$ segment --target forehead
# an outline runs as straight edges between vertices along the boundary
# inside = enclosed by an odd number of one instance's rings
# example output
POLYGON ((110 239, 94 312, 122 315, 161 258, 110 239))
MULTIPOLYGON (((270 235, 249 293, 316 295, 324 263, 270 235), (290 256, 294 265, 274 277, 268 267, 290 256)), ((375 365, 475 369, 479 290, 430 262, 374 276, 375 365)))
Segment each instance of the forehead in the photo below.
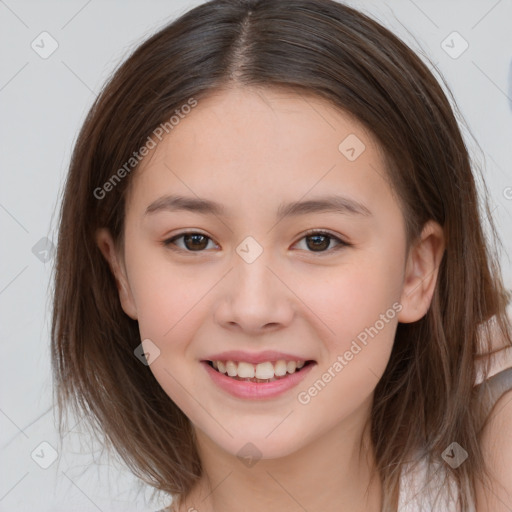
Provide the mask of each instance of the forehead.
POLYGON ((295 201, 304 196, 337 192, 365 198, 369 203, 385 199, 387 183, 383 154, 373 135, 351 116, 315 95, 293 92, 281 89, 261 89, 236 88, 214 92, 204 99, 199 99, 197 105, 175 125, 137 169, 132 179, 132 198, 141 207, 158 194, 177 193, 212 198, 243 207, 249 204, 272 205, 286 198, 295 201))

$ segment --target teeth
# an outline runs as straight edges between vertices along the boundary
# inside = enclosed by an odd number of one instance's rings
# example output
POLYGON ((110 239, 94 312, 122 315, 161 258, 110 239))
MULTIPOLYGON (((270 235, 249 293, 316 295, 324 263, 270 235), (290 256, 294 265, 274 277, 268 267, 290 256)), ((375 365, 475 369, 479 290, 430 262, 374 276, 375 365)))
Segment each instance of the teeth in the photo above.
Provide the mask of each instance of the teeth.
POLYGON ((264 362, 255 365, 251 363, 240 361, 241 362, 231 361, 212 361, 212 366, 221 373, 226 374, 231 377, 238 377, 242 379, 250 379, 271 380, 277 377, 283 377, 287 374, 293 374, 305 365, 305 361, 291 361, 279 360, 275 362, 264 362))
POLYGON ((228 376, 232 377, 237 376, 237 364, 232 361, 227 361, 226 364, 226 369, 228 376))
POLYGON ((282 360, 278 360, 280 361, 277 361, 274 367, 274 372, 276 376, 282 376, 286 375, 287 371, 287 366, 286 361, 282 360))
POLYGON ((255 370, 254 365, 249 363, 243 362, 239 362, 238 365, 237 375, 242 378, 254 378, 255 374, 255 370))
MULTIPOLYGON (((269 379, 274 377, 274 365, 270 362, 263 362, 265 363, 260 363, 256 365, 256 370, 255 374, 256 378, 261 379, 269 379)), ((239 363, 239 369, 241 364, 243 364, 244 363, 239 363)), ((241 376, 240 374, 239 372, 239 376, 241 376)))

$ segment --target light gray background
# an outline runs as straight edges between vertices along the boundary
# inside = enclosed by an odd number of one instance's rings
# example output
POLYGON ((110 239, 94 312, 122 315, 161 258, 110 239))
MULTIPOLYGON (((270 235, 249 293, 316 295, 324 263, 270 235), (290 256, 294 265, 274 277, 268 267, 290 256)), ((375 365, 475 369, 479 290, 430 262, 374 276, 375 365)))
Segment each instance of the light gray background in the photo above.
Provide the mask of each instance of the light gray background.
MULTIPOLYGON (((2 356, 1 360, 0 437, 1 446, 0 511, 151 511, 168 502, 147 503, 144 494, 135 494, 135 480, 125 468, 109 465, 97 454, 94 461, 78 424, 66 438, 58 460, 47 469, 43 469, 30 457, 35 449, 42 459, 50 452, 39 444, 45 441, 58 448, 52 405, 49 353, 49 304, 48 285, 53 259, 36 244, 44 237, 55 240, 56 208, 74 140, 87 111, 108 75, 136 45, 173 18, 202 1, 30 1, 0 0, 0 34, 3 62, 0 70, 1 152, 0 222, 2 231, 0 289, 2 356), (30 46, 44 30, 58 42, 58 50, 44 60, 30 46)), ((512 188, 512 105, 511 69, 512 37, 512 0, 407 1, 363 1, 349 2, 381 21, 417 50, 422 47, 444 75, 481 150, 468 138, 468 144, 476 160, 485 167, 485 176, 492 198, 492 208, 505 247, 501 257, 506 285, 512 288, 512 188), (441 44, 450 45, 452 54, 461 50, 462 40, 446 37, 456 30, 470 45, 457 59, 448 55, 441 44)))

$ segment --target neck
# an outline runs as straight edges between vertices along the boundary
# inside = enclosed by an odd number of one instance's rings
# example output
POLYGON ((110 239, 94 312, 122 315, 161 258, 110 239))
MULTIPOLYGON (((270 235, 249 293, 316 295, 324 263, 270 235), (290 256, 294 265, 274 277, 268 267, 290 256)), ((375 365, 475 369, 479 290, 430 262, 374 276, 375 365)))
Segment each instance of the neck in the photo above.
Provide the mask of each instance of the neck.
POLYGON ((237 512, 241 509, 248 512, 269 511, 289 512, 301 509, 308 510, 366 512, 379 511, 381 500, 381 482, 375 470, 375 462, 366 421, 370 414, 372 396, 360 408, 333 428, 287 456, 276 459, 261 459, 250 467, 245 466, 237 457, 223 450, 196 428, 197 443, 203 469, 203 477, 194 488, 180 510, 196 510, 202 512, 237 512))

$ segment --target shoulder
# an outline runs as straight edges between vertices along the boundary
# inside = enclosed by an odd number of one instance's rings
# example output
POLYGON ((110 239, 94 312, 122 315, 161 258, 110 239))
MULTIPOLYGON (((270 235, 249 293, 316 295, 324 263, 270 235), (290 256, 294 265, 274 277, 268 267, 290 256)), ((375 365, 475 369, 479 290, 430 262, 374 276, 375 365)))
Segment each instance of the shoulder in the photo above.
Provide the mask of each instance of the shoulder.
MULTIPOLYGON (((490 372, 485 376, 488 378, 500 371, 506 368, 512 367, 512 347, 509 341, 503 338, 503 336, 497 325, 495 317, 492 317, 486 324, 478 329, 480 338, 479 345, 477 350, 475 363, 476 377, 475 384, 478 385, 484 380, 485 368, 490 372), (490 343, 487 346, 486 342, 490 343)), ((512 302, 507 309, 507 316, 512 326, 512 302)))
MULTIPOLYGON (((512 347, 503 348, 503 341, 497 335, 492 341, 492 348, 497 351, 490 358, 490 370, 488 378, 497 377, 502 382, 494 382, 491 386, 491 393, 487 396, 491 398, 491 407, 487 421, 481 433, 480 441, 484 461, 489 471, 489 481, 477 480, 475 486, 477 512, 510 512, 512 508, 512 379, 511 370, 505 372, 503 371, 512 367, 512 347)), ((482 379, 481 373, 477 381, 482 379)))
MULTIPOLYGON (((475 482, 476 503, 478 512, 510 512, 512 508, 512 372, 512 348, 498 336, 494 336, 491 342, 494 354, 490 358, 490 368, 487 377, 495 381, 491 386, 490 393, 486 396, 491 399, 491 403, 487 421, 481 433, 480 442, 484 461, 489 471, 489 480, 484 481, 479 479, 475 482)), ((477 363, 477 384, 482 381, 483 376, 477 363)), ((508 316, 512 320, 512 309, 508 309, 508 316)))
POLYGON ((510 512, 512 508, 512 390, 509 390, 500 397, 491 411, 488 421, 482 432, 481 445, 485 463, 489 469, 490 482, 478 480, 475 484, 475 489, 478 512, 510 512))

